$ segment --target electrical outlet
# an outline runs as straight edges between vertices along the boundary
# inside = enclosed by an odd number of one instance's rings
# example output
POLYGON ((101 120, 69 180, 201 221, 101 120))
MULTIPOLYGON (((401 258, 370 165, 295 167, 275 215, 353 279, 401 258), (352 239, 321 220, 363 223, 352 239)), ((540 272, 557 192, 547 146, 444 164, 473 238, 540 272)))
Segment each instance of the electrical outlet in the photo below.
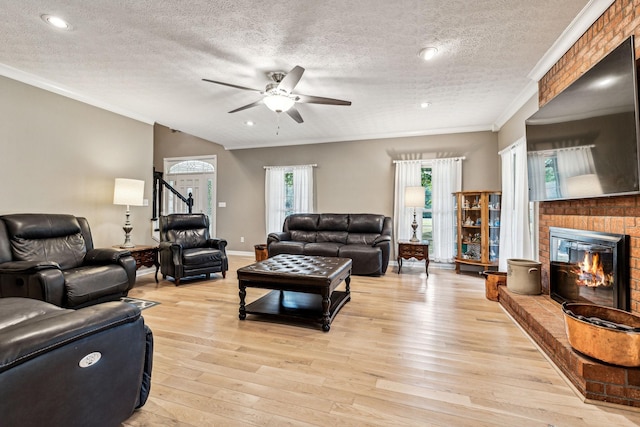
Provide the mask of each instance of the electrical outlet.
POLYGON ((240 237, 240 242, 243 243, 245 242, 245 238, 244 237, 240 237))

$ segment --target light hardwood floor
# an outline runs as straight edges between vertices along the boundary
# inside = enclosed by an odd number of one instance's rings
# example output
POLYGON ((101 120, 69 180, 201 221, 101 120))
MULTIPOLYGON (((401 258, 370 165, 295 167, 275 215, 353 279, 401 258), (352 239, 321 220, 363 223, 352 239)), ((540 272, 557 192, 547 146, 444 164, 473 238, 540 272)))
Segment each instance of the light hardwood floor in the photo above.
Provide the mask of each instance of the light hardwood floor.
MULTIPOLYGON (((497 304, 486 299, 483 278, 432 268, 428 280, 424 274, 424 264, 405 264, 401 276, 392 267, 382 278, 352 277, 352 299, 337 316, 327 334, 317 325, 297 325, 256 320, 250 314, 244 322, 238 319, 238 288, 235 270, 254 261, 252 257, 232 256, 226 280, 215 274, 213 281, 185 281, 179 288, 169 281, 153 282, 153 275, 141 276, 129 296, 157 301, 162 303, 143 312, 146 323, 152 328, 155 340, 151 394, 146 404, 123 425, 128 426, 509 426, 640 426, 640 412, 583 403, 552 366, 497 304)), ((247 303, 265 292, 258 289, 247 289, 247 303)))

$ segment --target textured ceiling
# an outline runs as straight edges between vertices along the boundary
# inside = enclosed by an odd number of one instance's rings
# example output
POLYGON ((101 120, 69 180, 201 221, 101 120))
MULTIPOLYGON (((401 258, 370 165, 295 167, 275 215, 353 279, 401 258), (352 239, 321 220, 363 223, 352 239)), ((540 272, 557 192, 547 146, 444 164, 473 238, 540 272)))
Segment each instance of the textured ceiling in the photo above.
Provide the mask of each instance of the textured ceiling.
POLYGON ((588 2, 584 0, 488 0, 477 2, 465 0, 335 0, 313 1, 289 0, 266 1, 156 0, 119 1, 101 0, 0 0, 1 74, 29 82, 38 80, 58 91, 145 121, 154 122, 221 144, 229 149, 495 129, 504 113, 533 81, 527 76, 588 2), (262 106, 231 114, 226 112, 259 99, 259 94, 201 81, 206 78, 264 90, 270 71, 288 71, 297 64, 307 69, 295 92, 352 101, 351 107, 297 104, 305 123, 299 124, 262 106), (51 29, 39 17, 43 14, 57 14, 72 23, 72 32, 51 29), (421 61, 416 54, 424 46, 436 46, 440 53, 430 62, 421 61), (432 103, 426 110, 419 107, 423 100, 432 103), (257 123, 251 128, 244 124, 248 119, 257 123))

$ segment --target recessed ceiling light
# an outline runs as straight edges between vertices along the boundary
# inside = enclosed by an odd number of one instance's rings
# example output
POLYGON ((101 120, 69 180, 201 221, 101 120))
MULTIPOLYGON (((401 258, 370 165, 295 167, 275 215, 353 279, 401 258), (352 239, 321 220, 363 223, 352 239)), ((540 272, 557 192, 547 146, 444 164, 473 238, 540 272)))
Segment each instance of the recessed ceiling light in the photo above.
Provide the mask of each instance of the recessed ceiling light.
POLYGON ((63 19, 59 17, 52 15, 47 14, 43 14, 42 16, 41 14, 41 19, 48 24, 56 28, 66 30, 71 30, 72 28, 70 24, 63 19))
POLYGON ((428 108, 431 104, 430 102, 422 102, 420 105, 420 107, 424 109, 428 108))
POLYGON ((430 60, 437 54, 438 50, 437 48, 433 47, 426 47, 421 50, 420 49, 419 55, 422 59, 426 61, 430 60))
POLYGON ((247 121, 246 120, 245 125, 250 127, 255 125, 256 124, 252 121, 247 121))

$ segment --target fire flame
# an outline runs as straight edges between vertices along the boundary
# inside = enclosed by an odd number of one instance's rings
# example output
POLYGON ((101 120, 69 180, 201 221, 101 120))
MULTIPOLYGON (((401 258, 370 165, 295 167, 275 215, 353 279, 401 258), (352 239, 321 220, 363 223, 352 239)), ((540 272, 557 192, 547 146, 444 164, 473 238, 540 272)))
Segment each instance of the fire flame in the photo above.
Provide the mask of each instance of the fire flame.
POLYGON ((585 253, 583 261, 578 264, 578 269, 577 273, 578 275, 577 284, 580 286, 594 287, 605 286, 613 286, 613 274, 605 274, 604 269, 600 260, 600 257, 598 253, 585 253))

